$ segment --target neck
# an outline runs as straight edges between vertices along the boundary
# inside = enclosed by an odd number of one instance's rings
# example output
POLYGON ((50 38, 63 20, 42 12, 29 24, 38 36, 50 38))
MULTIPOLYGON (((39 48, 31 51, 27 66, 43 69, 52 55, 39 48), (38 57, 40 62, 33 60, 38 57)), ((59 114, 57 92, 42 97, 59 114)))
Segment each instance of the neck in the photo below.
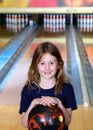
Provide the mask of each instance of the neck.
POLYGON ((54 87, 54 86, 56 83, 56 79, 54 78, 52 79, 45 79, 41 80, 39 85, 41 88, 48 89, 54 87))

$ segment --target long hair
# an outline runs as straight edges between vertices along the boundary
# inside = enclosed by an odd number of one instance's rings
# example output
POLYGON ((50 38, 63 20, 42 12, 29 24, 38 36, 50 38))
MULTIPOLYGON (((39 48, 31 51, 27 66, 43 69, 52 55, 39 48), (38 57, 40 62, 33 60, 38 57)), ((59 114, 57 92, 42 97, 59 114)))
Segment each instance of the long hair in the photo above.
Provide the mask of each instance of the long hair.
POLYGON ((60 93, 62 88, 62 86, 65 80, 64 67, 64 63, 61 56, 59 51, 58 49, 53 43, 49 42, 46 42, 39 44, 35 51, 33 55, 32 61, 28 72, 28 79, 27 83, 30 88, 32 82, 36 82, 34 83, 39 84, 40 80, 40 76, 38 71, 37 66, 40 61, 40 60, 45 53, 49 53, 54 56, 55 56, 57 60, 59 65, 59 70, 58 68, 57 72, 55 76, 56 80, 56 85, 55 94, 60 93))

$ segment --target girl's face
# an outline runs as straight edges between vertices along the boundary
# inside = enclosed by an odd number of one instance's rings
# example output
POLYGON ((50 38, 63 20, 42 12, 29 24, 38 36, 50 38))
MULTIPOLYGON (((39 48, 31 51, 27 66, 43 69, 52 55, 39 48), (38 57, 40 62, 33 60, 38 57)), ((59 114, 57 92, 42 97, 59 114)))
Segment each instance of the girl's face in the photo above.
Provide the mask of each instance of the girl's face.
POLYGON ((57 71, 58 67, 58 62, 56 58, 57 57, 55 57, 49 53, 45 53, 42 57, 40 61, 40 63, 39 61, 37 68, 38 66, 38 71, 40 75, 41 80, 43 78, 48 79, 55 78, 55 75, 57 71))

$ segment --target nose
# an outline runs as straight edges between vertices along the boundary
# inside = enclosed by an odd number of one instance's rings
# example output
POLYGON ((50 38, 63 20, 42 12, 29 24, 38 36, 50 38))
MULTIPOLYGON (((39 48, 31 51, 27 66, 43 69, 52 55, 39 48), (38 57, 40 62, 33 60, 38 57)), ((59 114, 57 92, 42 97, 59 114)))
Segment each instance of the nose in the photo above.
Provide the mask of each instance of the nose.
POLYGON ((45 68, 46 66, 46 70, 49 70, 50 68, 49 64, 46 64, 45 68))

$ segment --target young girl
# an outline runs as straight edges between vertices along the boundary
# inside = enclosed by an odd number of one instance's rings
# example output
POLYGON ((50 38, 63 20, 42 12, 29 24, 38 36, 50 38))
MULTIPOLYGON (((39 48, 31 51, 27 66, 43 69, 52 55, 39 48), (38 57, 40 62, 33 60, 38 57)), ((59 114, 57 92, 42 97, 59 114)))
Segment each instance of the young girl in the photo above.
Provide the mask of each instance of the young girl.
POLYGON ((22 115, 22 125, 25 127, 29 127, 27 126, 28 122, 28 116, 31 109, 37 104, 41 104, 45 106, 48 105, 46 106, 56 105, 56 103, 63 112, 65 117, 65 125, 64 130, 68 130, 68 125, 69 125, 71 121, 72 111, 73 110, 77 109, 77 107, 74 93, 72 85, 68 82, 66 77, 64 73, 64 64, 60 54, 59 51, 55 45, 49 42, 47 42, 39 44, 33 55, 32 63, 31 63, 28 74, 28 80, 22 91, 21 96, 20 108, 19 113, 23 114, 22 115))

